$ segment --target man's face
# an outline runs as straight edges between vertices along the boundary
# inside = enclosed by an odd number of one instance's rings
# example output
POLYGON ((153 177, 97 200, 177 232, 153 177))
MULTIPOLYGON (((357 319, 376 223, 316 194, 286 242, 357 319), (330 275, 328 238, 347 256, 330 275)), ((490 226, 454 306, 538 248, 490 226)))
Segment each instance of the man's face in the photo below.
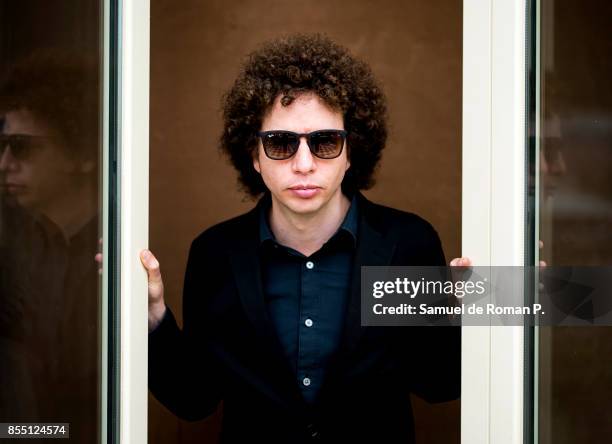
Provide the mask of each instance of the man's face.
MULTIPOLYGON (((273 205, 279 205, 290 212, 300 214, 314 214, 324 208, 330 201, 340 202, 342 180, 351 163, 348 161, 346 141, 340 156, 333 159, 320 159, 311 153, 305 138, 301 137, 298 151, 287 160, 274 160, 267 157, 260 140, 257 154, 253 161, 254 167, 261 175, 266 186, 271 192, 273 205), (296 189, 305 186, 312 190, 296 189)), ((307 133, 323 129, 344 129, 343 117, 341 113, 331 109, 317 96, 311 93, 300 94, 289 106, 281 106, 280 95, 275 101, 272 108, 263 119, 261 131, 286 130, 298 133, 307 133)))
POLYGON ((0 192, 9 194, 22 206, 35 209, 41 211, 45 211, 53 205, 53 201, 63 194, 67 193, 74 184, 72 178, 76 165, 58 145, 50 129, 28 111, 24 109, 9 112, 4 116, 5 120, 2 135, 21 137, 29 147, 26 153, 15 148, 5 146, 0 149, 0 192))

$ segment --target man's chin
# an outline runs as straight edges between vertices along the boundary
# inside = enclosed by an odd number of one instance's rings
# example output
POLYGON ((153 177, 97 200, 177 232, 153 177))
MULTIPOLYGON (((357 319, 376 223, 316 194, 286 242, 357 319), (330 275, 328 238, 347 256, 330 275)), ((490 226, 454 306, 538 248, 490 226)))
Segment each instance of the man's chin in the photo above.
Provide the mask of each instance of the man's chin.
POLYGON ((0 193, 0 200, 3 204, 7 206, 14 207, 20 205, 20 204, 16 196, 10 193, 5 192, 1 192, 3 193, 0 193))
POLYGON ((291 197, 285 200, 284 205, 288 208, 293 212, 297 214, 304 214, 304 215, 317 213, 323 205, 323 200, 320 195, 309 198, 291 197))
POLYGON ((14 204, 23 208, 32 211, 36 210, 35 200, 31 199, 27 192, 22 194, 14 195, 11 196, 11 200, 14 204))
POLYGON ((321 202, 317 201, 318 202, 311 201, 307 202, 298 202, 290 206, 290 208, 294 213, 298 214, 309 215, 316 214, 321 208, 321 202))

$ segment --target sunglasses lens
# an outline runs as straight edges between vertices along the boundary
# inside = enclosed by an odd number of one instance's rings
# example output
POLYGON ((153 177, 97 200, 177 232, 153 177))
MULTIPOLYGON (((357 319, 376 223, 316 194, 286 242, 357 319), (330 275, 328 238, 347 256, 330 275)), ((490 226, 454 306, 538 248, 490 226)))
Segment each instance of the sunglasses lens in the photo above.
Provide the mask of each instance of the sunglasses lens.
POLYGON ((25 160, 29 157, 32 147, 35 142, 31 137, 23 136, 4 135, 0 135, 0 154, 4 155, 5 149, 10 148, 11 155, 18 160, 25 160))
POLYGON ((310 140, 313 147, 314 154, 318 157, 325 159, 335 158, 335 157, 339 156, 342 150, 344 142, 344 134, 338 131, 322 131, 312 134, 310 140))
POLYGON ((268 133, 262 137, 263 146, 267 155, 271 158, 276 159, 287 159, 293 155, 299 145, 299 141, 296 135, 279 132, 277 133, 268 133))

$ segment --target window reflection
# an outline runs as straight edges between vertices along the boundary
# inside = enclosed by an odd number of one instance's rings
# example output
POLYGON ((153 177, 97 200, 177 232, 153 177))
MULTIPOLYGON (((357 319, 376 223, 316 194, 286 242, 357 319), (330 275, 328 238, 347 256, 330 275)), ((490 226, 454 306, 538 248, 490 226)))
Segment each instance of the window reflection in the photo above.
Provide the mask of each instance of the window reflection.
POLYGON ((17 3, 0 7, 5 14, 0 39, 0 53, 5 59, 1 65, 0 98, 0 363, 0 422, 70 422, 70 442, 96 443, 99 435, 99 322, 100 314, 98 265, 95 260, 100 236, 99 192, 100 120, 100 84, 97 45, 85 51, 64 44, 78 38, 74 25, 84 18, 60 13, 98 10, 81 6, 68 12, 67 5, 57 6, 57 21, 42 17, 41 5, 36 2, 17 3), (32 33, 28 46, 17 38, 29 29, 32 33), (11 17, 26 27, 25 31, 17 29, 10 21, 11 17), (61 36, 55 32, 64 25, 61 36))
MULTIPOLYGON (((609 25, 612 18, 612 8, 609 2, 597 1, 582 3, 559 0, 541 0, 540 93, 541 112, 540 119, 539 221, 538 234, 542 244, 540 259, 551 265, 587 266, 612 264, 612 91, 609 80, 612 75, 612 63, 609 55, 612 42, 609 25)), ((600 442, 608 441, 612 430, 612 423, 607 412, 612 405, 609 395, 612 391, 612 329, 608 327, 548 327, 539 329, 538 354, 539 366, 536 370, 539 384, 536 398, 538 434, 535 441, 544 444, 600 442)))

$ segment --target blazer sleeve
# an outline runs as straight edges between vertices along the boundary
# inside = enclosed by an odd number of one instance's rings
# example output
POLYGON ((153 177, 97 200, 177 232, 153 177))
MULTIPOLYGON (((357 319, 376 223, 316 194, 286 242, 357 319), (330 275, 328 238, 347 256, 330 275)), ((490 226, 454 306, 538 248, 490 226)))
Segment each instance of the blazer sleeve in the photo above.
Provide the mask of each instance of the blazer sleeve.
MULTIPOLYGON (((412 392, 429 402, 440 402, 453 400, 459 398, 460 394, 461 374, 461 327, 455 326, 427 326, 425 327, 404 327, 412 336, 410 343, 414 345, 413 349, 416 353, 409 353, 408 367, 410 367, 412 392)), ((434 228, 429 225, 423 238, 428 240, 421 245, 419 265, 426 266, 446 266, 445 258, 440 239, 434 228)))
POLYGON ((168 307, 161 323, 149 334, 148 341, 149 346, 148 361, 149 388, 156 399, 177 416, 183 419, 193 421, 203 419, 214 413, 222 397, 222 374, 218 363, 211 352, 205 326, 198 325, 205 320, 200 308, 207 293, 207 281, 209 277, 211 261, 206 258, 205 248, 196 241, 191 243, 185 275, 183 296, 184 328, 180 330, 172 312, 168 307))

